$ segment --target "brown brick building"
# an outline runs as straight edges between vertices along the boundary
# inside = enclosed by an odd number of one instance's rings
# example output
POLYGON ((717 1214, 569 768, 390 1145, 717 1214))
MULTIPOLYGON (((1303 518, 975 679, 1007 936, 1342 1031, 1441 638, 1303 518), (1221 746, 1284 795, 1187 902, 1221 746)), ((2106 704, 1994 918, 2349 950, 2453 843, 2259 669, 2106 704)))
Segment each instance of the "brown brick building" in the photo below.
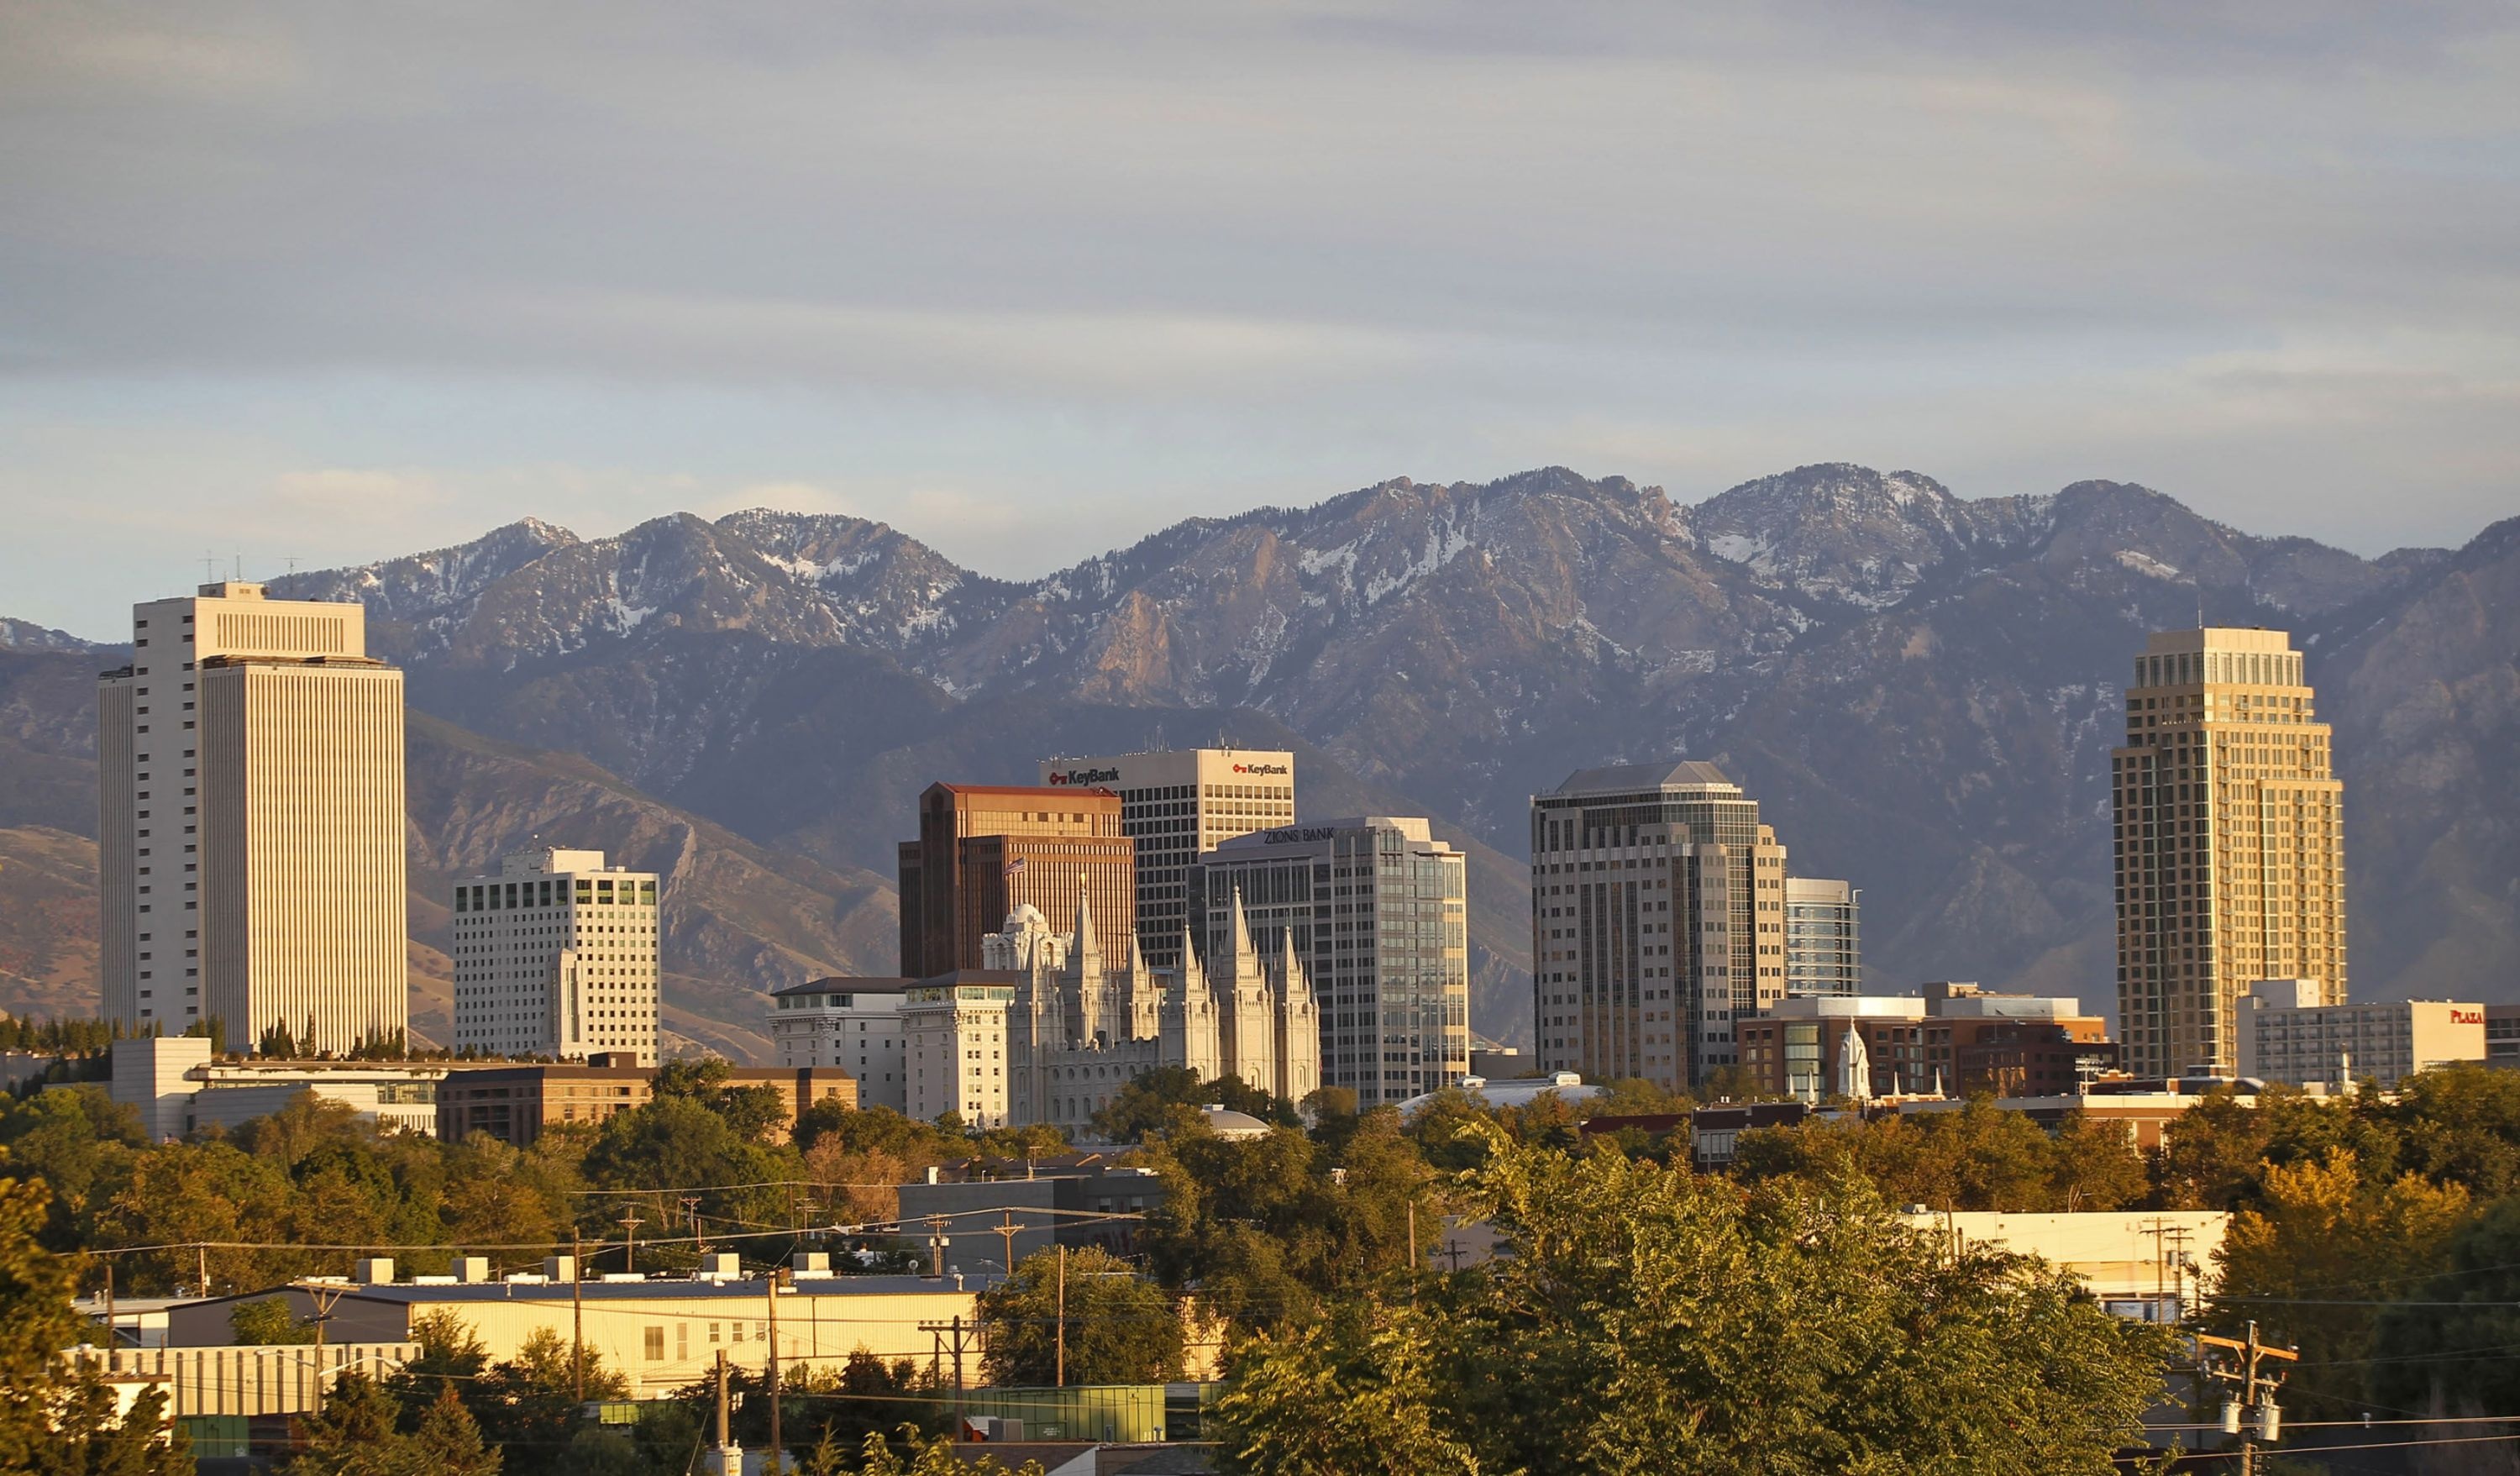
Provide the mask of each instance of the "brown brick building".
MULTIPOLYGON (((452 1074, 438 1089, 438 1137, 456 1142, 477 1131, 521 1148, 532 1143, 550 1124, 596 1123, 652 1100, 654 1069, 598 1064, 526 1064, 501 1067, 470 1068, 452 1074)), ((728 1082, 730 1086, 768 1087, 781 1093, 790 1125, 811 1102, 834 1098, 853 1108, 858 1102, 857 1082, 843 1071, 832 1068, 735 1068, 728 1082)))
POLYGON ((1850 1031, 1863 1048, 1863 1095, 1874 1097, 1932 1094, 1938 1085, 1953 1097, 1987 1092, 2005 1097, 2072 1094, 2085 1068, 2113 1068, 2118 1056, 2101 1018, 2081 1014, 2077 1000, 1984 994, 1972 984, 1927 984, 1921 997, 1789 999, 1738 1028, 1743 1067, 1759 1078, 1762 1091, 1815 1101, 1844 1094, 1850 1031))
POLYGON ((920 838, 898 845, 901 975, 916 979, 983 966, 979 938, 1001 929, 1010 912, 1028 903, 1051 918, 1072 917, 1082 876, 1101 936, 1128 940, 1136 930, 1135 840, 1123 831, 1121 797, 1111 790, 1063 786, 985 786, 939 783, 922 792, 919 805, 920 838))

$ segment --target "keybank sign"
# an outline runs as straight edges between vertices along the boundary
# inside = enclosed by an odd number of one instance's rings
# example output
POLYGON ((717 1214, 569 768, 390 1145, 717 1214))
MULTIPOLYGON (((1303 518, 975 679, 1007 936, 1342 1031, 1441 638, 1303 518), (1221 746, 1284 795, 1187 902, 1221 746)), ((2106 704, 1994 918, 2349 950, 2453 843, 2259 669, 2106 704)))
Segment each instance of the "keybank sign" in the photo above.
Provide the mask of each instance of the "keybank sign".
POLYGON ((1120 772, 1115 768, 1098 768, 1094 769, 1080 769, 1051 774, 1049 782, 1052 786, 1090 786, 1116 783, 1120 778, 1120 772))
POLYGON ((1239 775, 1266 776, 1286 776, 1290 771, 1288 765, 1258 763, 1235 763, 1232 771, 1239 775))

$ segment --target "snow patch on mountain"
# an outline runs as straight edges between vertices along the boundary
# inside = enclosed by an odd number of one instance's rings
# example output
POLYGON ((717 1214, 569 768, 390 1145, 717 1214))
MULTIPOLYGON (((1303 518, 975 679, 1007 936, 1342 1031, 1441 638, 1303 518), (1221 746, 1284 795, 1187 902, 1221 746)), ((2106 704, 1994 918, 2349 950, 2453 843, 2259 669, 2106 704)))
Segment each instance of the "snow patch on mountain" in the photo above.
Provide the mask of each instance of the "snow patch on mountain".
POLYGON ((2121 549, 2115 552, 2114 559, 2128 569, 2159 580, 2174 581, 2180 578, 2182 572, 2179 568, 2137 551, 2121 549))

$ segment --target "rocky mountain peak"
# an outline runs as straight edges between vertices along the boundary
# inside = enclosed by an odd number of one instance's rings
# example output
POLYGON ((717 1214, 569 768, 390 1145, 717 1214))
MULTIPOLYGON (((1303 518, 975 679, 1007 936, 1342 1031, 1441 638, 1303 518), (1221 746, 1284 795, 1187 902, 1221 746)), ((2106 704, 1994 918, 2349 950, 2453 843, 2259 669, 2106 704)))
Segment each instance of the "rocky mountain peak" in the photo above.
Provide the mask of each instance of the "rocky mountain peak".
POLYGON ((92 649, 92 644, 67 633, 14 618, 0 617, 0 649, 80 651, 92 649))
POLYGON ((1951 557, 1981 545, 2010 547, 2024 541, 2044 519, 2046 499, 2016 498, 1972 502, 1958 498, 1935 479, 1911 471, 1888 472, 1843 463, 1811 465, 1736 486, 1690 509, 1689 519, 1700 548, 1718 558, 1745 567, 1761 582, 1824 601, 1875 610, 1901 602, 1927 572, 1951 557))

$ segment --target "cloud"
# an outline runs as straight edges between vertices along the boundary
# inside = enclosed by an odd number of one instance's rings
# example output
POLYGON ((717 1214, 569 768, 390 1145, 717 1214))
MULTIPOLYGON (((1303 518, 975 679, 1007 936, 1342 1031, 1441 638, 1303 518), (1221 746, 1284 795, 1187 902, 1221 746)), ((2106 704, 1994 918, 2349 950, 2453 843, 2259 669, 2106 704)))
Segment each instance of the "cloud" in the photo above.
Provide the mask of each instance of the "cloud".
POLYGON ((2220 515, 2373 549, 2460 537, 2512 482, 2508 344, 2520 338, 2520 22, 2504 5, 1822 3, 1735 8, 1315 0, 1248 7, 786 5, 322 6, 256 0, 152 9, 29 1, 0 17, 0 493, 27 554, 0 556, 14 613, 53 619, 93 603, 97 528, 186 529, 205 508, 304 549, 440 544, 530 512, 593 531, 762 489, 886 519, 996 572, 1030 573, 1192 514, 1309 500, 1391 474, 1477 478, 1552 461, 1667 483, 1683 498, 1823 456, 1908 465, 1987 493, 2043 490, 2083 475, 2138 475, 2220 515))

